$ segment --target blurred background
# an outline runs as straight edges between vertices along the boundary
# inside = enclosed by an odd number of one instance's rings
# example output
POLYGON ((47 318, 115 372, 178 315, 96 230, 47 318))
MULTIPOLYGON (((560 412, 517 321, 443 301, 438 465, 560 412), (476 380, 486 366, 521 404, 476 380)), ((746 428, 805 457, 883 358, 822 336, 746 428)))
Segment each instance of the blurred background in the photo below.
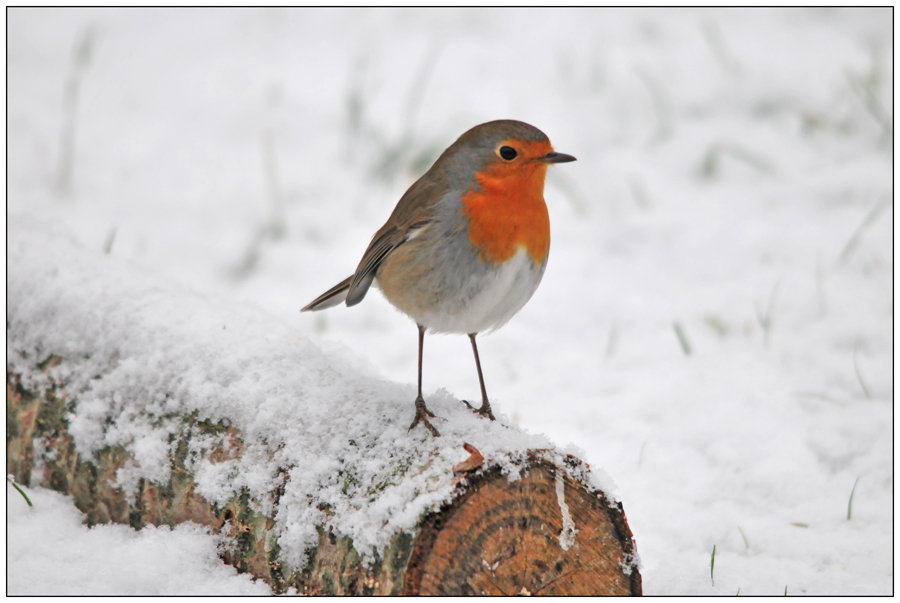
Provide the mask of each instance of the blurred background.
MULTIPOLYGON (((10 9, 7 13, 7 210, 65 226, 83 245, 183 283, 206 295, 255 305, 365 373, 415 383, 416 326, 373 291, 360 306, 301 315, 298 309, 349 274, 401 195, 460 134, 476 124, 502 117, 530 122, 578 162, 550 168, 546 190, 553 236, 548 270, 534 298, 504 329, 478 340, 488 392, 503 419, 548 435, 615 478, 644 563, 645 593, 749 593, 892 593, 893 67, 892 9, 10 9), (709 552, 718 546, 712 585, 709 552)), ((478 400, 478 383, 467 337, 430 336, 425 341, 425 390, 478 400)))

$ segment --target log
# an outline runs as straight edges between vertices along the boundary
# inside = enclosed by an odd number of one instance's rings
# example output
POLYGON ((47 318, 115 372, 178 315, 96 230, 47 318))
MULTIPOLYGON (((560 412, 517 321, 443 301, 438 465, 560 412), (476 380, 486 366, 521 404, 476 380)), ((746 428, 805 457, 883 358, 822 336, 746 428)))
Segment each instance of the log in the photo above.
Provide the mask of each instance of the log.
POLYGON ((330 595, 641 594, 639 560, 621 503, 610 497, 602 471, 593 471, 579 459, 556 450, 546 438, 476 417, 448 395, 432 397, 428 404, 442 419, 441 438, 406 430, 410 417, 409 389, 333 368, 336 362, 288 332, 281 340, 271 334, 284 326, 213 303, 154 276, 134 277, 134 267, 32 230, 17 238, 11 222, 7 374, 7 472, 23 485, 41 485, 71 495, 89 525, 114 522, 135 527, 195 522, 224 537, 223 561, 270 584, 274 592, 330 595), (213 316, 209 325, 196 326, 197 317, 213 316), (79 288, 64 279, 72 275, 85 285, 79 288), (161 306, 168 311, 147 313, 145 308, 161 306))
MULTIPOLYGON (((65 420, 66 397, 57 397, 52 389, 38 393, 24 390, 16 374, 7 372, 7 471, 21 484, 30 485, 33 479, 55 490, 70 494, 90 525, 109 522, 124 523, 138 529, 146 525, 173 525, 190 520, 227 534, 231 544, 223 561, 268 582, 278 594, 293 588, 304 594, 341 595, 556 595, 641 594, 641 577, 635 562, 635 545, 620 503, 611 503, 602 492, 593 491, 547 460, 548 450, 529 453, 523 477, 511 482, 497 465, 477 468, 458 482, 451 502, 423 516, 417 531, 399 533, 371 565, 364 564, 350 537, 340 537, 319 525, 319 541, 303 568, 291 568, 279 559, 273 519, 255 511, 246 489, 222 506, 209 503, 195 492, 193 478, 184 465, 185 439, 193 426, 204 433, 222 436, 211 456, 222 461, 235 453, 224 442, 240 442, 240 434, 234 428, 186 417, 172 456, 171 482, 164 484, 141 481, 136 499, 130 501, 121 488, 112 487, 117 469, 130 457, 122 446, 105 450, 94 460, 82 458, 76 451, 65 420), (37 459, 34 442, 42 442, 37 459)), ((567 456, 564 462, 577 473, 587 468, 575 457, 567 456)), ((281 491, 271 492, 276 506, 281 491)))

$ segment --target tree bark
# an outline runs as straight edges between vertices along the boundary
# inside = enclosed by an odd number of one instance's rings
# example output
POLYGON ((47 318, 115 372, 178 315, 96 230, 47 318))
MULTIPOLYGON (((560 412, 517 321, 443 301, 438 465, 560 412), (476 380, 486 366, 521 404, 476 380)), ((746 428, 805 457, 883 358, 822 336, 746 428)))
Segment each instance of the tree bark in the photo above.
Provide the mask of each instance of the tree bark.
MULTIPOLYGON (((34 393, 23 388, 17 375, 7 371, 7 472, 27 487, 34 477, 45 486, 71 495, 89 525, 112 522, 128 524, 138 529, 146 525, 172 525, 191 520, 226 536, 225 562, 270 584, 275 592, 332 595, 520 595, 641 595, 641 577, 637 567, 635 546, 620 503, 612 503, 602 492, 592 491, 536 451, 530 452, 520 479, 511 481, 496 467, 480 466, 478 461, 459 467, 461 473, 452 501, 437 511, 423 515, 415 531, 398 533, 372 563, 365 563, 349 537, 337 535, 320 526, 318 545, 309 550, 306 566, 294 569, 281 561, 273 519, 258 512, 245 489, 220 508, 194 492, 194 480, 184 463, 191 430, 219 437, 220 445, 209 458, 226 460, 241 454, 240 433, 232 426, 184 416, 170 455, 171 478, 166 485, 141 480, 134 499, 112 485, 117 469, 130 458, 127 449, 111 446, 86 459, 76 451, 66 420, 66 406, 77 402, 57 395, 55 386, 34 393)), ((269 494, 276 505, 282 492, 280 487, 269 494)), ((565 462, 577 468, 582 462, 570 456, 565 462)), ((44 366, 59 361, 50 356, 44 366)))

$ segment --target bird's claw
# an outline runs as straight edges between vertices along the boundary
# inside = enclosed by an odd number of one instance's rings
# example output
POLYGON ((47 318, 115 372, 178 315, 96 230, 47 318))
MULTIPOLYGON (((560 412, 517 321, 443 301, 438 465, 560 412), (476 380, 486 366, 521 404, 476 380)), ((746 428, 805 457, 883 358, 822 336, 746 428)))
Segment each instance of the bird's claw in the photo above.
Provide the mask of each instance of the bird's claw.
POLYGON ((428 421, 428 417, 435 417, 434 413, 428 410, 423 400, 420 396, 415 402, 416 412, 414 420, 408 429, 408 433, 421 422, 431 433, 435 437, 440 437, 440 434, 436 428, 428 421))
POLYGON ((466 400, 461 400, 467 407, 475 413, 488 418, 492 421, 496 420, 495 419, 492 410, 489 403, 485 401, 480 408, 476 408, 466 400))

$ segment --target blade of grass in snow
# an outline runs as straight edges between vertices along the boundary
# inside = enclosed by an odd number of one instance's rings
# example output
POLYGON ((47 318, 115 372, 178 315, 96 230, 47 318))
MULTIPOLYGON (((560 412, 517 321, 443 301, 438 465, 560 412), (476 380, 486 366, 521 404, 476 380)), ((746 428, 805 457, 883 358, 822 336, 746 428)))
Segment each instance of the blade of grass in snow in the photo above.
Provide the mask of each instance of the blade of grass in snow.
POLYGON ((843 406, 847 405, 846 401, 839 400, 820 392, 799 391, 791 394, 799 398, 809 398, 816 399, 835 404, 843 406))
POLYGON ((701 25, 701 30, 713 54, 725 72, 731 75, 737 76, 741 75, 742 70, 739 62, 729 50, 726 43, 725 38, 718 23, 713 20, 706 20, 701 25))
POLYGON ((110 253, 113 246, 117 230, 117 226, 112 226, 108 232, 103 245, 103 252, 108 255, 110 253))
POLYGON ((846 264, 849 259, 861 243, 867 229, 877 221, 882 211, 888 207, 893 199, 887 195, 877 202, 863 220, 853 233, 844 246, 838 258, 838 264, 846 264))
POLYGON ((858 361, 858 347, 859 347, 858 343, 854 346, 853 355, 853 359, 855 372, 859 383, 867 399, 872 399, 870 391, 865 382, 861 373, 858 361))
POLYGON ((275 141, 277 125, 271 116, 277 111, 283 95, 281 87, 277 84, 273 84, 266 93, 265 103, 269 114, 268 123, 260 133, 260 148, 262 163, 263 178, 267 192, 268 204, 268 215, 264 223, 255 227, 255 231, 242 258, 231 271, 232 276, 237 279, 245 278, 253 271, 262 258, 264 245, 268 241, 275 241, 283 239, 287 231, 283 190, 275 141))
POLYGON ((33 508, 33 505, 29 498, 25 493, 15 482, 12 476, 8 476, 8 481, 22 496, 28 505, 28 506, 33 508))
POLYGON ((673 130, 674 113, 671 102, 664 93, 659 83, 645 69, 639 68, 635 70, 638 77, 646 87, 657 117, 657 128, 652 138, 653 142, 660 142, 664 141, 672 136, 673 130))
POLYGON ((405 169, 409 173, 413 173, 416 169, 427 168, 433 153, 431 148, 423 148, 423 144, 415 144, 417 115, 430 80, 435 71, 434 66, 441 52, 441 45, 435 42, 424 56, 417 72, 413 77, 407 97, 401 133, 394 143, 389 142, 383 143, 379 158, 373 170, 373 175, 386 184, 392 183, 395 177, 405 169))
POLYGON ((768 347, 769 343, 772 324, 772 320, 777 292, 781 281, 776 281, 771 292, 767 308, 763 314, 758 305, 754 302, 754 308, 759 323, 763 331, 763 339, 764 347, 768 347))
POLYGON ((640 468, 642 464, 644 455, 644 453, 647 441, 645 440, 641 445, 639 452, 639 454, 637 464, 638 468, 640 468))
POLYGON ((847 520, 851 520, 852 510, 852 506, 853 498, 855 491, 857 485, 860 478, 858 476, 852 488, 848 502, 847 520))
POLYGON ((738 531, 739 531, 745 545, 745 549, 749 549, 749 544, 745 534, 742 529, 738 525, 737 527, 738 531))
POLYGON ((362 52, 351 71, 350 82, 345 99, 346 110, 345 117, 345 124, 348 137, 354 142, 348 145, 347 154, 352 159, 353 150, 357 147, 356 140, 362 132, 363 126, 363 117, 365 106, 364 92, 362 82, 367 66, 367 60, 372 54, 368 52, 362 52))
POLYGON ((893 125, 891 112, 885 109, 879 99, 877 90, 880 86, 881 78, 881 72, 879 56, 879 45, 872 45, 872 67, 868 74, 857 74, 849 71, 846 75, 851 90, 858 95, 871 116, 882 128, 882 140, 889 140, 893 139, 893 125))
POLYGON ((715 553, 716 549, 716 545, 715 544, 712 550, 710 566, 710 573, 711 583, 713 587, 714 585, 714 576, 713 578, 714 571, 715 553))
POLYGON ((691 349, 690 345, 682 328, 679 322, 674 322, 673 325, 676 335, 683 351, 686 356, 691 356, 691 349))
POLYGON ((609 329, 608 339, 605 351, 605 358, 611 358, 615 352, 619 336, 619 331, 617 326, 614 322, 609 329))
POLYGON ((728 48, 728 46, 725 42, 725 37, 722 33, 722 29, 716 21, 711 19, 703 22, 700 26, 703 36, 713 55, 722 67, 723 70, 730 75, 741 75, 741 65, 728 48))
POLYGON ((262 246, 267 236, 267 229, 263 227, 257 227, 242 257, 237 264, 230 271, 231 276, 235 279, 242 279, 246 277, 251 273, 258 263, 261 257, 261 252, 262 246))
POLYGON ((707 315, 701 318, 703 323, 716 333, 718 336, 723 338, 727 336, 728 332, 728 327, 720 318, 714 315, 707 315))
POLYGON ((63 105, 63 115, 60 133, 60 144, 56 178, 56 189, 61 195, 70 192, 74 167, 76 121, 79 92, 82 76, 91 62, 98 31, 96 26, 90 25, 82 33, 76 42, 73 53, 71 70, 65 82, 63 105))
POLYGON ((809 528, 808 524, 800 522, 791 522, 790 526, 791 525, 796 527, 805 528, 809 528))
POLYGON ((764 173, 769 173, 775 170, 768 160, 760 154, 750 150, 741 145, 731 143, 723 148, 735 158, 754 168, 758 171, 764 173))

